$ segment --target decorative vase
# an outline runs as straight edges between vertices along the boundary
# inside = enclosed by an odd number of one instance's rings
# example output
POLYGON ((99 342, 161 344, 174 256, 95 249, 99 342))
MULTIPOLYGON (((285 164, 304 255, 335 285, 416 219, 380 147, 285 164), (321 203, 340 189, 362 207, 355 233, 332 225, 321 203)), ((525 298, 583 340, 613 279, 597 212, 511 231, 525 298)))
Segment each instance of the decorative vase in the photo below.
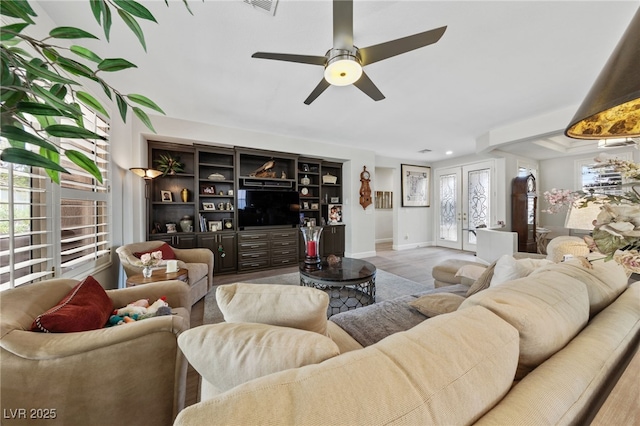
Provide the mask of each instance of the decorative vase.
POLYGON ((187 202, 188 200, 188 198, 189 192, 187 188, 183 188, 181 191, 181 198, 183 202, 187 202))
POLYGON ((303 268, 306 270, 316 270, 321 268, 321 260, 319 250, 319 244, 320 238, 323 228, 316 226, 302 226, 300 229, 302 233, 304 241, 305 255, 304 264, 303 268))
POLYGON ((306 186, 310 184, 310 179, 306 174, 301 180, 301 184, 306 186))
POLYGON ((179 223, 181 228, 183 232, 190 232, 194 229, 192 228, 193 222, 190 216, 186 215, 184 216, 183 216, 179 223))
POLYGON ((150 278, 152 275, 152 270, 151 266, 144 266, 142 272, 143 277, 148 278, 150 278))

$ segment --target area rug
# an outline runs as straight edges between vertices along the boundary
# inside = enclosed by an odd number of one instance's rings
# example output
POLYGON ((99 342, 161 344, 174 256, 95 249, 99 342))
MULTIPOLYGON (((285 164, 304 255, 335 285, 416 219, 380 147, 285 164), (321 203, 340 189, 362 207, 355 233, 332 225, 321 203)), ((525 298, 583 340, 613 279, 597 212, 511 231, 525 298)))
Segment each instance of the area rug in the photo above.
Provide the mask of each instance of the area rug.
MULTIPOLYGON (((397 297, 422 292, 433 288, 433 284, 429 285, 417 283, 379 269, 376 271, 376 302, 393 299, 397 297)), ((216 285, 211 290, 205 297, 205 302, 203 324, 212 324, 222 322, 223 318, 216 301, 215 297, 216 285)), ((296 285, 300 284, 299 272, 297 272, 245 281, 242 282, 265 284, 275 284, 296 285)))

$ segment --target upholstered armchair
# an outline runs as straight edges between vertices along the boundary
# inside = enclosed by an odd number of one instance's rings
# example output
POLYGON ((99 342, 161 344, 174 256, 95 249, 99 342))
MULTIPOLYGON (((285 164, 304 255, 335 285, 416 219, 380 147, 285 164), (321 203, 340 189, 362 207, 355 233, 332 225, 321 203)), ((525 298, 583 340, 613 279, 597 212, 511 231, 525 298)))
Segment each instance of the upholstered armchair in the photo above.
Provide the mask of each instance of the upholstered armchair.
POLYGON ((123 289, 105 291, 115 310, 139 299, 156 300, 164 295, 172 311, 172 315, 160 316, 132 323, 77 332, 53 333, 31 331, 34 319, 59 303, 79 282, 69 279, 52 279, 3 291, 0 296, 0 404, 6 411, 4 422, 13 425, 41 423, 72 425, 111 425, 134 422, 155 425, 170 425, 177 414, 184 406, 186 383, 187 362, 177 345, 177 335, 189 329, 191 303, 188 284, 178 281, 165 281, 123 289))
MULTIPOLYGON (((207 294, 213 285, 214 256, 212 250, 205 248, 182 249, 170 247, 178 261, 178 268, 184 268, 188 270, 188 283, 190 287, 191 297, 191 303, 194 304, 207 294)), ((143 268, 138 264, 139 258, 134 254, 155 251, 167 243, 160 241, 147 241, 145 242, 133 243, 121 246, 115 251, 119 254, 120 261, 127 276, 141 274, 143 268)))

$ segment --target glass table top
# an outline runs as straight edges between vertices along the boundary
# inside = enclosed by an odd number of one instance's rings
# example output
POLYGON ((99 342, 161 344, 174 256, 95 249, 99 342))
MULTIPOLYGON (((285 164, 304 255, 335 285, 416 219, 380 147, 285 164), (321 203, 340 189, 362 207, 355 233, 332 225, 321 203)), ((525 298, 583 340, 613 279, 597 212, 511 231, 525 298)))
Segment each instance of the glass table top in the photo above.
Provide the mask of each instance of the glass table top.
POLYGON ((303 262, 300 266, 300 273, 303 275, 326 281, 342 281, 361 280, 369 278, 375 275, 376 271, 376 267, 372 263, 359 259, 349 258, 343 257, 337 265, 333 266, 329 266, 327 262, 323 260, 321 269, 311 271, 303 269, 303 262))

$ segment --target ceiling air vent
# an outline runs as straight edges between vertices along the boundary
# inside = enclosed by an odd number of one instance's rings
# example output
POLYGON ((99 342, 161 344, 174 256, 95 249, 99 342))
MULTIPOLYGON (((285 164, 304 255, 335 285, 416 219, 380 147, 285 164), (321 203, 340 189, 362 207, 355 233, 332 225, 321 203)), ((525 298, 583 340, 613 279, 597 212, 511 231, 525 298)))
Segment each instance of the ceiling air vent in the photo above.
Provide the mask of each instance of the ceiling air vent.
POLYGON ((433 151, 430 149, 424 149, 417 152, 422 153, 428 153, 433 151))
POLYGON ((637 147, 639 140, 638 138, 616 138, 612 139, 603 139, 598 141, 598 148, 611 148, 629 146, 635 146, 637 147))
POLYGON ((275 17, 275 13, 278 0, 243 0, 244 3, 251 6, 255 9, 269 14, 275 17))

